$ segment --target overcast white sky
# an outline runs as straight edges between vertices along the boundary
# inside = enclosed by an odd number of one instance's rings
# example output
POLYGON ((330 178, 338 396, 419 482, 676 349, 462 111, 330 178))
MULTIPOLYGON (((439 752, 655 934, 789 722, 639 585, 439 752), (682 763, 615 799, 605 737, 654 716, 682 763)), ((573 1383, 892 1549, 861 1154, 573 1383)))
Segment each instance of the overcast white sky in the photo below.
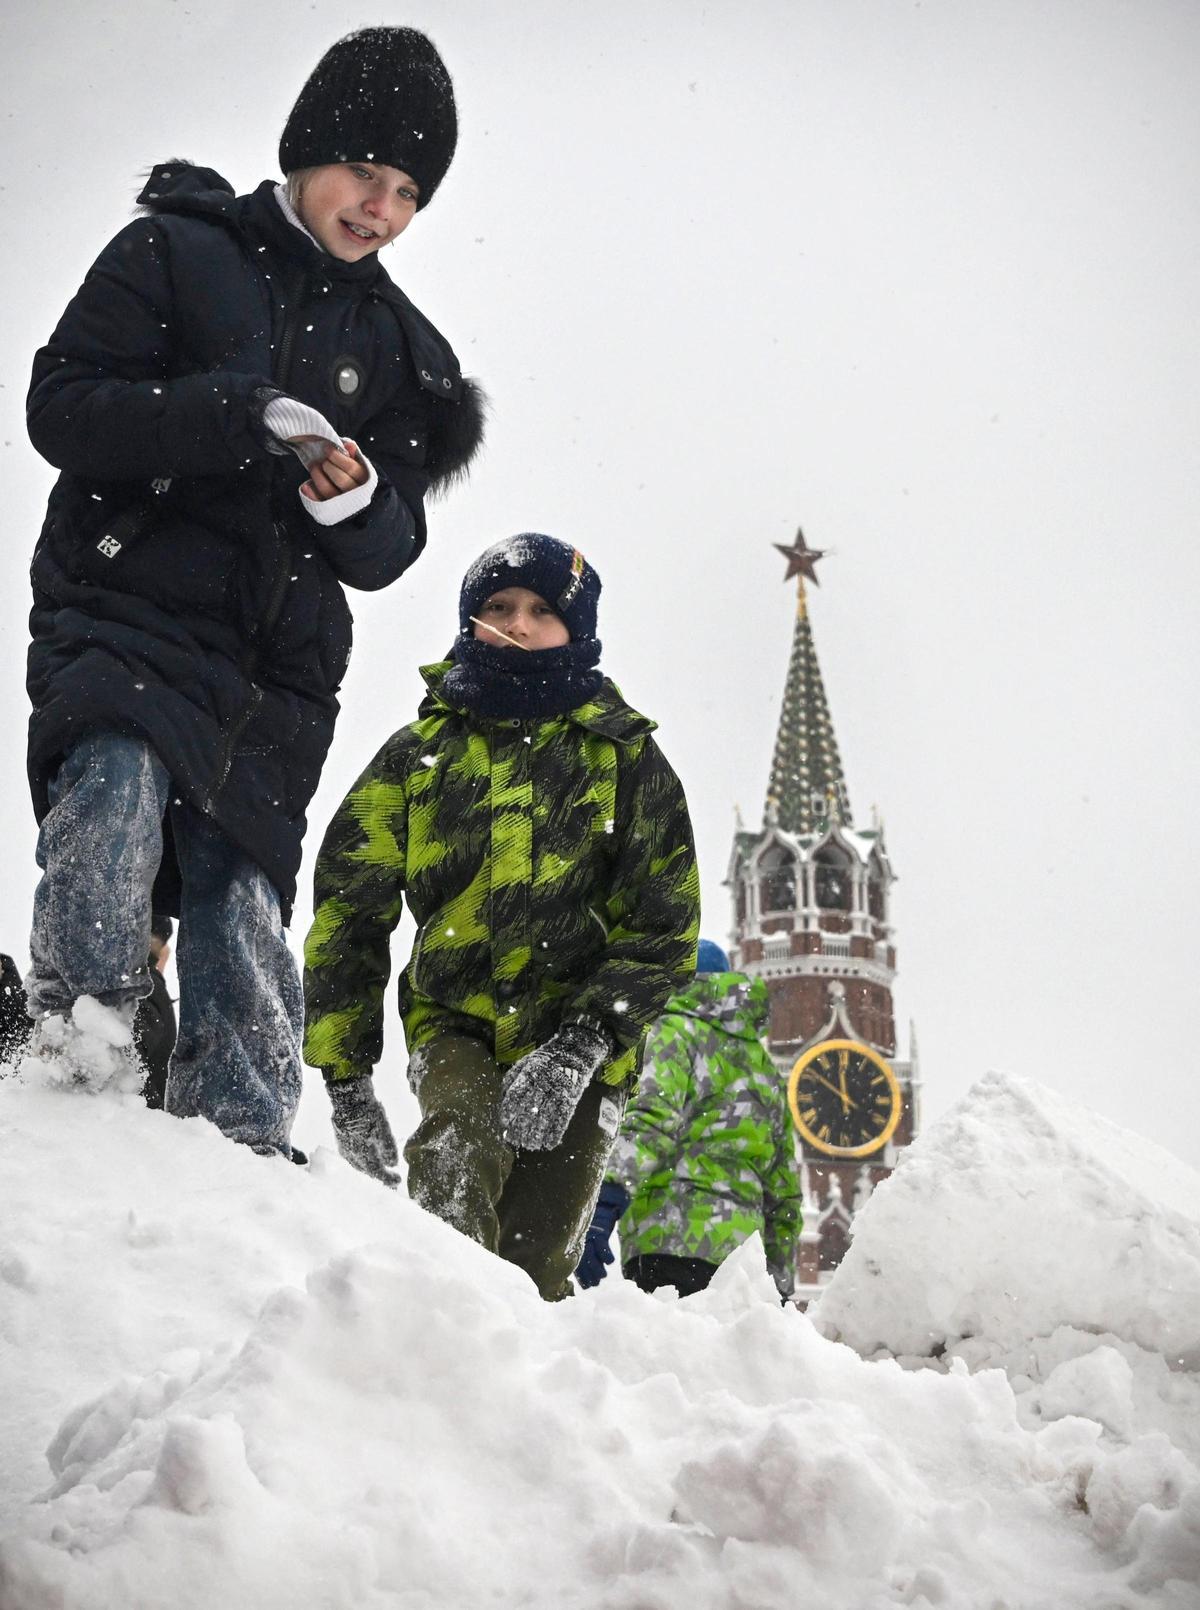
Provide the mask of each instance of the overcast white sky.
POLYGON ((457 158, 435 202, 387 257, 390 272, 449 336, 494 399, 488 450, 469 487, 432 510, 430 547, 415 571, 383 596, 353 598, 359 629, 338 738, 313 813, 295 936, 307 927, 311 860, 337 799, 384 736, 414 713, 418 665, 448 646, 459 576, 480 547, 517 529, 544 529, 581 545, 602 574, 605 667, 649 714, 689 791, 702 861, 706 932, 727 935, 725 875, 735 805, 760 820, 791 635, 793 596, 772 546, 802 525, 813 546, 834 549, 810 598, 815 632, 857 821, 879 806, 897 872, 898 1016, 917 1019, 929 1118, 989 1068, 1030 1075, 1182 1152, 1200 1119, 1196 1057, 1196 648, 1200 206, 1200 10, 1166 0, 789 0, 785 3, 422 3, 349 12, 341 2, 64 3, 7 11, 0 43, 6 141, 0 415, 6 506, 0 648, 0 719, 8 736, 0 802, 7 874, 0 898, 0 943, 25 963, 35 835, 23 773, 26 570, 52 476, 23 435, 29 361, 102 244, 127 220, 142 169, 180 155, 217 167, 242 191, 273 174, 279 131, 303 79, 332 40, 368 22, 411 23, 431 33, 455 76, 462 128, 457 158))

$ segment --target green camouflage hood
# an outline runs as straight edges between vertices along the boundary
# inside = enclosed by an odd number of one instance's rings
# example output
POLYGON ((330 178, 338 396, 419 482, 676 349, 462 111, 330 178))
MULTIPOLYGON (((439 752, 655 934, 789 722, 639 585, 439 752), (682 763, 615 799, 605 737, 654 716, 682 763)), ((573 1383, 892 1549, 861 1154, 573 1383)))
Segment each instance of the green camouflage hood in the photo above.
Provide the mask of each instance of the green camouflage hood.
POLYGON ((680 1014, 711 1022, 729 1034, 756 1041, 765 1035, 769 1018, 769 994, 765 980, 730 971, 721 973, 697 974, 688 986, 674 995, 668 1003, 664 1014, 680 1014))

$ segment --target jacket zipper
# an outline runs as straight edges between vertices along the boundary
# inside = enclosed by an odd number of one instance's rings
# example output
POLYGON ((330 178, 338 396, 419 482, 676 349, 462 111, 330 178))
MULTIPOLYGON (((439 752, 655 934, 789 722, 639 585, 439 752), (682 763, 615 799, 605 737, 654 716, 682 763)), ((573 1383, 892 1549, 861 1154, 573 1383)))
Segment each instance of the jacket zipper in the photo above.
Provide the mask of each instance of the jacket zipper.
POLYGON ((286 292, 288 309, 285 319, 284 331, 281 339, 277 366, 276 383, 281 390, 285 390, 290 371, 292 351, 303 305, 303 294, 307 286, 308 277, 306 272, 301 268, 286 292))
POLYGON ((269 638, 275 627, 282 609, 289 574, 289 546, 286 535, 278 522, 273 522, 273 529, 280 545, 280 561, 267 606, 256 632, 256 645, 243 660, 242 668, 250 680, 250 697, 226 732, 214 780, 205 799, 204 810, 211 812, 215 800, 228 778, 237 742, 249 724, 262 701, 263 691, 255 681, 259 663, 259 646, 269 638))
MULTIPOLYGON (((242 667, 251 680, 251 695, 226 733, 213 783, 206 797, 205 810, 211 811, 216 798, 228 779, 237 742, 249 724, 262 701, 263 692, 254 680, 259 664, 258 646, 270 637, 281 613, 287 582, 289 562, 289 542, 277 520, 272 527, 280 546, 280 563, 267 606, 256 633, 256 646, 246 658, 242 667)), ((307 272, 300 268, 286 291, 287 312, 279 350, 275 381, 281 390, 285 390, 291 364, 292 351, 302 311, 304 294, 308 280, 307 272)))
POLYGON ((226 782, 231 769, 234 750, 238 740, 248 725, 262 700, 263 695, 260 687, 252 681, 250 697, 231 726, 227 730, 215 778, 205 798, 203 808, 206 813, 211 814, 217 796, 226 782))

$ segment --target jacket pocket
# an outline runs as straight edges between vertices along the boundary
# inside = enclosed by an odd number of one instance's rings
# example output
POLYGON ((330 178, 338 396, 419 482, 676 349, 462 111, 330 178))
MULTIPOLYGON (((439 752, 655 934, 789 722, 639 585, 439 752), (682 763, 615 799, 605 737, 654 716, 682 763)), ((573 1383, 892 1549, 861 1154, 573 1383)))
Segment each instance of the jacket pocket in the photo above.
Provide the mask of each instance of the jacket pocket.
POLYGON ((130 557, 149 534, 162 507, 157 497, 151 492, 137 497, 123 509, 108 519, 101 519, 87 533, 71 534, 63 517, 58 522, 55 546, 63 557, 64 568, 71 580, 91 582, 103 586, 120 585, 130 557))

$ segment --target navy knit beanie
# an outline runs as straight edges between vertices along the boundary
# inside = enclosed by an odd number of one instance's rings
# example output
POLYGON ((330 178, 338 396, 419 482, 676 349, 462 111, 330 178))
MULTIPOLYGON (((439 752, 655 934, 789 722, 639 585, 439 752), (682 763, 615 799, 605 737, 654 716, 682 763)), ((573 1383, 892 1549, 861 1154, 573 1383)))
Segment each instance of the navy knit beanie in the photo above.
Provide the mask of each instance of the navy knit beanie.
POLYGON ((698 945, 696 973, 722 973, 730 970, 730 963, 727 954, 718 944, 708 939, 701 938, 698 945))
POLYGON ((460 592, 460 634, 467 639, 473 635, 472 616, 478 616, 484 602, 496 592, 518 585, 540 595, 556 612, 568 627, 573 643, 596 638, 598 601, 601 588, 600 578, 578 549, 553 537, 536 533, 523 533, 507 539, 486 550, 467 570, 460 592))
POLYGON ((300 169, 339 163, 371 161, 402 170, 418 182, 418 209, 428 204, 450 165, 456 147, 457 123, 453 85, 444 63, 429 38, 414 29, 402 27, 369 27, 344 37, 326 52, 305 84, 287 120, 279 147, 280 170, 286 175, 300 169))

